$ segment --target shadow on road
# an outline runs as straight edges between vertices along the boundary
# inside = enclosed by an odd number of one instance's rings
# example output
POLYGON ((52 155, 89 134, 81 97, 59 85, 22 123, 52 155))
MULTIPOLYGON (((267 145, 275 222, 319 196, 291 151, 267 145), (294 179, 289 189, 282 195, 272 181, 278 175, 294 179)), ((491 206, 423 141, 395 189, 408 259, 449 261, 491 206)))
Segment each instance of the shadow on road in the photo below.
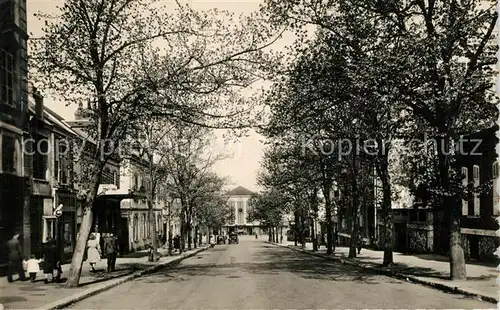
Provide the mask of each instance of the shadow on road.
MULTIPOLYGON (((244 272, 255 274, 277 275, 284 272, 289 272, 301 277, 309 279, 318 279, 332 281, 362 282, 368 284, 378 284, 381 276, 370 271, 343 265, 339 263, 327 261, 323 259, 300 254, 290 250, 266 245, 257 246, 257 248, 249 258, 250 262, 236 262, 232 259, 228 262, 224 264, 206 264, 202 263, 188 264, 182 264, 174 269, 166 269, 161 271, 150 277, 143 278, 136 280, 145 283, 157 283, 167 281, 185 281, 193 277, 200 276, 222 276, 226 278, 240 278, 234 275, 237 272, 244 272), (269 251, 271 247, 274 249, 269 251)), ((396 280, 388 279, 384 278, 384 282, 392 281, 397 282, 396 280)), ((217 249, 222 252, 225 249, 217 249)))

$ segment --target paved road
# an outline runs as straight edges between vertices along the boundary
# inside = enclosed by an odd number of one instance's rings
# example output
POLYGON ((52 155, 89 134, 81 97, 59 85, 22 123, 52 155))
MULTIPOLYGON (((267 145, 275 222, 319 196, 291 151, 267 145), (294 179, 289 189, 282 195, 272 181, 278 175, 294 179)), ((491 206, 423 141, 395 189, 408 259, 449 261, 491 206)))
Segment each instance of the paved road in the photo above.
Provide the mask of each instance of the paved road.
POLYGON ((404 282, 387 277, 373 274, 350 267, 283 248, 276 247, 259 240, 243 240, 239 244, 218 246, 184 261, 176 267, 125 283, 112 289, 73 305, 72 309, 194 309, 301 309, 388 308, 445 308, 449 309, 472 308, 495 308, 494 304, 445 293, 419 285, 404 282))

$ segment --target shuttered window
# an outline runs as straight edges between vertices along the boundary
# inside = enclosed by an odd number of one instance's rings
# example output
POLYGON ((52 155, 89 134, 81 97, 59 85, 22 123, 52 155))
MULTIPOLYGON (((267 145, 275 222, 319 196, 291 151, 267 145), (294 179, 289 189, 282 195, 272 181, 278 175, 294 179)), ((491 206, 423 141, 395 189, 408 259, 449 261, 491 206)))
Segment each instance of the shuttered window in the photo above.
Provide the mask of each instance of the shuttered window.
MULTIPOLYGON (((463 167, 461 168, 462 174, 462 184, 465 190, 467 189, 468 179, 468 171, 467 167, 463 167)), ((462 199, 462 215, 468 215, 468 200, 466 199, 462 199)))
MULTIPOLYGON (((480 170, 479 166, 475 165, 473 167, 473 177, 474 187, 476 188, 480 186, 480 170)), ((478 193, 474 193, 474 214, 475 216, 480 215, 480 196, 478 193)))

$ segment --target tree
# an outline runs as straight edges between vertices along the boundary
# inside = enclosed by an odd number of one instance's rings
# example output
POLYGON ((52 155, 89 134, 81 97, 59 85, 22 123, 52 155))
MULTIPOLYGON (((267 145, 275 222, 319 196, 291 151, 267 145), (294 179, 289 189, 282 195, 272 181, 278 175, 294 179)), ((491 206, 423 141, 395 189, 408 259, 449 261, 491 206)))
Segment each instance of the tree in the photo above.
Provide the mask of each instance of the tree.
POLYGON ((490 126, 496 118, 497 111, 494 103, 497 99, 493 89, 494 85, 493 79, 494 75, 492 66, 496 63, 496 49, 493 33, 498 17, 494 4, 477 1, 448 1, 444 2, 419 0, 404 4, 399 1, 392 1, 386 5, 374 1, 357 5, 366 7, 397 28, 402 42, 401 51, 411 56, 401 58, 407 61, 400 66, 404 69, 404 76, 397 88, 402 100, 417 124, 421 125, 419 135, 427 134, 437 140, 436 178, 438 186, 432 192, 439 202, 441 210, 445 212, 444 218, 448 219, 449 237, 450 278, 456 280, 466 279, 465 262, 460 230, 460 204, 455 189, 460 188, 456 183, 462 181, 452 176, 460 174, 452 168, 455 157, 455 142, 461 134, 475 132, 490 126))
POLYGON ((271 231, 276 227, 281 226, 287 203, 287 197, 283 195, 280 191, 273 189, 253 196, 252 196, 249 202, 252 212, 248 214, 248 221, 260 221, 261 225, 267 226, 271 238, 269 239, 275 243, 276 239, 272 237, 271 231))
MULTIPOLYGON (((357 94, 366 95, 367 103, 376 103, 368 109, 359 111, 371 111, 368 118, 361 118, 376 135, 377 142, 381 137, 391 142, 387 135, 396 132, 409 139, 426 134, 438 139, 437 174, 431 180, 437 181, 432 193, 450 220, 450 275, 452 279, 464 279, 466 275, 460 232, 460 209, 455 189, 461 188, 453 183, 461 180, 450 177, 449 173, 454 157, 452 150, 455 141, 460 134, 474 132, 492 124, 496 112, 493 103, 495 99, 492 89, 492 65, 497 62, 494 54, 496 49, 491 40, 497 17, 493 4, 488 4, 477 1, 453 1, 443 2, 418 0, 410 2, 400 1, 376 1, 342 0, 319 3, 315 1, 283 1, 267 0, 263 10, 268 13, 272 22, 279 24, 288 23, 301 31, 305 25, 312 25, 323 30, 344 43, 353 60, 364 58, 370 66, 361 65, 358 60, 351 63, 362 71, 351 71, 363 80, 357 87, 357 94), (397 132, 399 113, 402 110, 410 115, 405 121, 410 122, 409 131, 397 132), (369 67, 382 71, 382 76, 375 75, 369 71, 369 67), (374 34, 375 41, 367 45, 367 36, 374 34), (388 113, 392 117, 379 119, 373 118, 384 115, 377 112, 388 113), (362 51, 366 47, 376 47, 367 53, 362 51), (383 91, 373 92, 374 86, 383 91), (381 130, 372 130, 381 125, 381 130), (364 29, 364 33, 355 30, 364 29), (370 77, 377 76, 378 81, 370 77)), ((374 156, 377 172, 383 183, 383 210, 385 222, 391 224, 390 198, 391 192, 388 170, 389 159, 388 152, 374 156)), ((386 224, 384 263, 390 263, 393 257, 388 250, 391 230, 386 224)), ((351 80, 355 86, 360 80, 351 80)))
POLYGON ((244 119, 241 98, 236 95, 239 88, 248 86, 254 80, 259 68, 258 58, 269 37, 269 32, 259 28, 248 18, 237 28, 220 23, 228 15, 223 12, 219 15, 213 12, 202 14, 178 4, 176 14, 166 14, 166 9, 157 6, 161 1, 147 0, 69 0, 63 4, 59 17, 41 16, 46 22, 43 39, 34 40, 32 59, 33 74, 42 89, 51 91, 66 102, 83 104, 90 101, 89 114, 91 123, 87 130, 90 138, 98 145, 90 163, 90 182, 82 184, 87 187, 84 214, 69 273, 67 287, 78 286, 86 243, 91 230, 94 204, 103 167, 114 152, 120 140, 130 133, 130 125, 139 119, 153 115, 209 126, 221 126, 231 118, 244 119), (212 99, 218 95, 225 95, 225 105, 235 107, 226 114, 221 114, 220 105, 212 99), (167 45, 167 56, 161 58, 153 46, 162 43, 167 45), (154 103, 150 100, 151 94, 162 94, 163 100, 154 103), (149 71, 149 65, 161 63, 153 75, 149 71), (199 100, 190 100, 194 95, 199 95, 199 100), (183 53, 191 49, 194 53, 183 53), (147 59, 142 56, 157 58, 147 59), (175 93, 175 98, 169 95, 175 93))
POLYGON ((159 192, 160 183, 168 181, 168 170, 165 165, 165 158, 171 149, 167 136, 173 129, 172 125, 161 119, 157 118, 152 119, 145 119, 135 123, 136 130, 131 142, 135 144, 135 148, 139 150, 138 158, 145 159, 146 166, 143 169, 143 174, 147 176, 147 199, 149 224, 153 228, 152 242, 153 254, 151 258, 153 262, 158 260, 157 252, 158 248, 157 231, 156 222, 153 211, 159 192))
POLYGON ((211 172, 213 165, 222 157, 217 154, 210 154, 209 149, 211 144, 212 138, 211 132, 207 129, 198 126, 179 123, 175 125, 167 138, 171 147, 169 151, 165 152, 165 167, 170 175, 165 184, 171 197, 179 200, 181 207, 181 216, 182 220, 181 231, 181 248, 183 249, 187 238, 188 246, 191 247, 192 219, 200 200, 204 199, 208 192, 214 191, 218 191, 217 186, 223 186, 218 183, 224 182, 211 172))

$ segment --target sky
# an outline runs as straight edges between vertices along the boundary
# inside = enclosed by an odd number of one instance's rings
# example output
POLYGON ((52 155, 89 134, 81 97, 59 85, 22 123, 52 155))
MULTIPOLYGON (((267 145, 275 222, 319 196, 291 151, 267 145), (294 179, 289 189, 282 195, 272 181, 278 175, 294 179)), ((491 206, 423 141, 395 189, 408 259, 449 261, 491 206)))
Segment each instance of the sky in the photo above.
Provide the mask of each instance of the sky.
MULTIPOLYGON (((215 171, 221 176, 228 177, 229 181, 228 187, 233 188, 240 185, 257 192, 259 189, 256 178, 257 173, 260 167, 260 161, 263 155, 263 146, 260 141, 265 138, 254 132, 250 132, 248 137, 241 138, 239 142, 233 142, 221 147, 222 131, 218 131, 216 145, 225 149, 224 153, 229 156, 216 164, 215 171)), ((257 10, 261 0, 226 0, 222 1, 200 0, 186 0, 194 9, 201 10, 205 10, 213 8, 230 11, 237 15, 242 14, 248 14, 257 10)), ((28 32, 32 33, 32 37, 39 37, 43 34, 40 29, 43 27, 43 21, 38 20, 33 14, 39 12, 53 14, 58 12, 57 6, 62 4, 64 0, 28 0, 28 32)), ((70 120, 74 119, 74 113, 77 107, 73 105, 68 106, 55 98, 47 96, 44 100, 45 104, 66 119, 70 120)), ((174 2, 171 0, 165 0, 165 3, 174 2)), ((279 45, 288 44, 280 42, 279 45)))

